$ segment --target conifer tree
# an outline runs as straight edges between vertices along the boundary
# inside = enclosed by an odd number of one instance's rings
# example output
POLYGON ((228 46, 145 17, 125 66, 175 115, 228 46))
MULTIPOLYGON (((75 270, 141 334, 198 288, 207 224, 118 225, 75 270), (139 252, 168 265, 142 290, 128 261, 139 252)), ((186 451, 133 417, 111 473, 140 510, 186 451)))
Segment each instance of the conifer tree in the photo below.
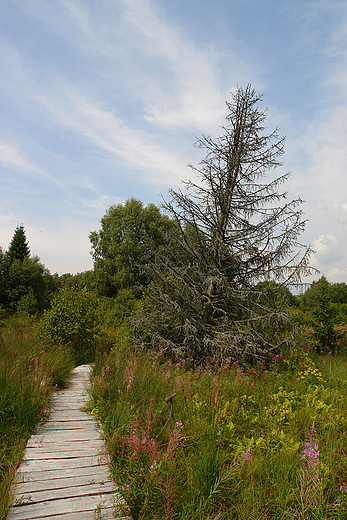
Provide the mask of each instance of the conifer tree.
POLYGON ((197 167, 191 166, 198 178, 197 182, 189 181, 185 183, 185 190, 170 190, 170 200, 162 202, 164 208, 176 221, 180 232, 173 237, 175 247, 156 257, 156 261, 149 266, 157 281, 148 292, 150 302, 145 320, 153 342, 160 348, 167 348, 177 355, 199 362, 207 356, 215 356, 251 359, 261 357, 264 351, 279 351, 290 338, 289 330, 290 316, 284 307, 272 307, 269 302, 278 300, 269 296, 269 291, 260 290, 256 287, 259 282, 275 282, 269 285, 270 290, 283 292, 282 288, 300 283, 302 275, 311 272, 308 264, 310 249, 299 244, 298 237, 305 227, 300 198, 287 202, 287 192, 279 192, 279 188, 288 179, 288 173, 267 181, 266 176, 269 171, 282 165, 280 158, 284 152, 284 138, 278 135, 278 129, 266 135, 263 124, 266 118, 266 110, 261 111, 258 107, 261 97, 248 85, 245 89, 238 88, 227 106, 227 123, 223 128, 223 134, 215 140, 208 135, 197 139, 197 146, 205 151, 205 156, 197 167))
POLYGON ((21 225, 17 225, 16 229, 10 244, 8 251, 8 256, 11 263, 16 259, 22 261, 26 258, 30 258, 30 250, 25 233, 24 227, 21 223, 21 225))

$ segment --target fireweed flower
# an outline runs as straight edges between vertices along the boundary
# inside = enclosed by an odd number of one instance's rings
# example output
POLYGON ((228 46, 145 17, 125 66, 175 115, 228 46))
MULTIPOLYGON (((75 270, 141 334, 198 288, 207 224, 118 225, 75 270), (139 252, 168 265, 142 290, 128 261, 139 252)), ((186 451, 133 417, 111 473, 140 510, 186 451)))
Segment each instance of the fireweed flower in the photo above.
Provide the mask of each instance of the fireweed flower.
POLYGON ((251 455, 251 453, 248 449, 247 451, 243 452, 240 454, 239 455, 237 461, 238 464, 242 464, 250 459, 251 455))
POLYGON ((178 429, 182 429, 183 427, 183 423, 179 421, 178 420, 175 424, 175 428, 178 429))
POLYGON ((314 438, 310 438, 305 444, 305 448, 302 456, 301 459, 306 461, 309 466, 313 465, 317 466, 319 462, 319 449, 318 444, 314 438))
POLYGON ((340 487, 340 491, 345 492, 347 493, 347 484, 345 483, 343 483, 340 487))

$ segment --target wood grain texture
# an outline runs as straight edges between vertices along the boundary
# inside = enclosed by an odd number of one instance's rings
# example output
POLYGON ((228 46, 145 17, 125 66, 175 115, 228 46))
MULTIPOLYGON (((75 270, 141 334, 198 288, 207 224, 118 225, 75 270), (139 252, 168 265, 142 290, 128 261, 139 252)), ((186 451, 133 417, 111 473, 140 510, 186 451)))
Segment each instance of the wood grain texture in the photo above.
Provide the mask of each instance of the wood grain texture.
POLYGON ((32 520, 46 518, 50 520, 107 520, 116 518, 120 520, 131 520, 131 516, 122 497, 117 491, 116 485, 111 481, 100 429, 93 419, 82 410, 88 399, 86 391, 91 367, 86 365, 73 369, 69 387, 61 391, 57 391, 53 397, 53 406, 49 419, 44 425, 40 425, 35 433, 28 441, 24 459, 18 471, 15 488, 15 504, 9 512, 8 520, 32 520))

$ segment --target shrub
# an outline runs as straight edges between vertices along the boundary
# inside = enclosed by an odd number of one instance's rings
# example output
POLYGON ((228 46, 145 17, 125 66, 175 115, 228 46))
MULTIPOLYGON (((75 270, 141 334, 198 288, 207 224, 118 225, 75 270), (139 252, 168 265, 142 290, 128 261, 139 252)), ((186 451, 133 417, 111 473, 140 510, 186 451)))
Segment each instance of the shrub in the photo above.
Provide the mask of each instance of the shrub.
POLYGON ((98 339, 101 328, 101 318, 99 308, 99 301, 96 294, 85 289, 72 288, 63 288, 53 298, 50 310, 46 312, 42 322, 42 330, 49 340, 60 345, 72 346, 76 363, 80 363, 89 362, 93 360, 98 339))

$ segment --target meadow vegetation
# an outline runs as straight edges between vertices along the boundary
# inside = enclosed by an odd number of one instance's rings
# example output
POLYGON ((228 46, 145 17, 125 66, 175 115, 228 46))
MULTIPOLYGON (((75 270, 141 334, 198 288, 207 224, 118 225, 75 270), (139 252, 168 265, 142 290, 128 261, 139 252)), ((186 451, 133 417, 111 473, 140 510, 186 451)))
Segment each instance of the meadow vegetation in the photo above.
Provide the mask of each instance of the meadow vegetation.
POLYGON ((347 359, 345 351, 323 356, 314 346, 298 341, 300 347, 287 356, 275 356, 268 365, 264 360, 246 368, 236 361, 207 358, 202 365, 189 367, 184 360, 163 359, 138 347, 124 344, 97 358, 91 391, 93 413, 102 423, 114 479, 131 509, 134 520, 177 519, 225 520, 231 519, 344 519, 347 515, 347 413, 346 390, 347 359))

